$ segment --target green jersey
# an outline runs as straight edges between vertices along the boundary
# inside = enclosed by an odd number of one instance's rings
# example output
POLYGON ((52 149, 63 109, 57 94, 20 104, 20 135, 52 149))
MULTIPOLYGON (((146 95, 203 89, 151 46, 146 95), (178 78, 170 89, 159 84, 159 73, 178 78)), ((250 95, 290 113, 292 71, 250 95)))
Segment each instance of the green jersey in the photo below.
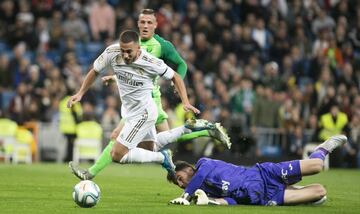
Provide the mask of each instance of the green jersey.
MULTIPOLYGON (((185 77, 187 70, 187 66, 185 62, 181 57, 172 44, 172 43, 164 39, 155 33, 154 36, 148 40, 140 40, 140 44, 141 48, 146 50, 148 52, 154 56, 163 60, 166 62, 170 62, 178 67, 174 70, 183 78, 185 77)), ((161 95, 160 91, 160 87, 157 82, 158 78, 157 78, 154 83, 154 88, 152 93, 153 97, 160 97, 161 95)))

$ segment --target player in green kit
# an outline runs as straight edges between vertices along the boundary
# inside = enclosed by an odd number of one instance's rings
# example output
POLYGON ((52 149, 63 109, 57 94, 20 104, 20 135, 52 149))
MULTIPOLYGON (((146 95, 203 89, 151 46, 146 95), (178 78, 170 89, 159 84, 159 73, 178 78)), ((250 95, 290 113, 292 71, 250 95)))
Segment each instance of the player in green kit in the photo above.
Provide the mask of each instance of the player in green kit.
MULTIPOLYGON (((155 31, 157 24, 155 13, 152 9, 143 9, 139 16, 138 25, 140 33, 140 47, 154 56, 175 65, 176 67, 175 71, 183 78, 185 77, 187 70, 187 65, 176 50, 172 43, 155 34, 155 31)), ((193 139, 199 137, 211 137, 216 139, 230 148, 231 144, 230 140, 225 131, 219 123, 213 124, 203 120, 191 120, 186 122, 186 126, 193 130, 191 133, 185 134, 175 140, 177 142, 181 142, 193 139), (195 131, 197 126, 203 127, 199 131, 195 131)), ((74 174, 79 178, 83 180, 93 179, 99 172, 112 162, 110 152, 113 145, 123 126, 121 122, 111 135, 111 140, 95 163, 87 170, 81 169, 75 166, 70 162, 69 166, 74 174)), ((152 92, 152 96, 157 106, 158 112, 158 117, 156 123, 156 128, 158 133, 164 132, 169 130, 169 126, 167 120, 168 116, 162 108, 160 86, 158 85, 157 78, 154 82, 154 88, 152 92)), ((138 145, 138 147, 154 151, 155 145, 151 142, 143 142, 138 145)), ((105 77, 105 83, 111 77, 105 77)))

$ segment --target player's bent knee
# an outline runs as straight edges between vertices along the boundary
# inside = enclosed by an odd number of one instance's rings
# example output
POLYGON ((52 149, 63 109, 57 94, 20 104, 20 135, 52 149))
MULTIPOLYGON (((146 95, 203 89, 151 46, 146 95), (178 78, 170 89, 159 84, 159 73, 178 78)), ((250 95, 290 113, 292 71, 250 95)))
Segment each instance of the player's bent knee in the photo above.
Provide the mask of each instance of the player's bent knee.
POLYGON ((324 186, 320 184, 316 184, 315 188, 314 189, 314 193, 317 197, 319 199, 324 198, 322 197, 326 196, 327 192, 324 186))
POLYGON ((110 153, 113 161, 116 162, 120 162, 123 156, 124 155, 120 152, 118 152, 114 150, 113 149, 110 153))

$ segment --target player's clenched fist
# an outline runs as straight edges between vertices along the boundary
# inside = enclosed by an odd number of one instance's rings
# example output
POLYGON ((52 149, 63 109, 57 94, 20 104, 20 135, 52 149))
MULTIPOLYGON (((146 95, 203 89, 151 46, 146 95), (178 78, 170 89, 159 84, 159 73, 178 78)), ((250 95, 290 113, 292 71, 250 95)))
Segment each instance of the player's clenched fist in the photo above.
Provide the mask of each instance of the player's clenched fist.
POLYGON ((174 199, 169 202, 170 204, 183 205, 190 205, 190 202, 184 198, 180 197, 175 199, 174 199))

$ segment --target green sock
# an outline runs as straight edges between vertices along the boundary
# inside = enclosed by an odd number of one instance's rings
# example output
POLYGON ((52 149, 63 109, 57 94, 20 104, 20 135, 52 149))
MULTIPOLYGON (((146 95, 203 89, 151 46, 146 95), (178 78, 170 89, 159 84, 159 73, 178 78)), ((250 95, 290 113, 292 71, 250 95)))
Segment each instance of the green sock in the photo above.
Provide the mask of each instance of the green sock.
POLYGON ((100 156, 92 166, 88 169, 91 174, 95 176, 107 166, 112 163, 112 158, 110 153, 115 141, 111 140, 110 141, 108 144, 102 152, 102 153, 100 156))
POLYGON ((209 131, 207 130, 203 130, 201 131, 197 131, 187 134, 182 135, 180 138, 178 138, 176 142, 182 142, 187 141, 200 137, 209 137, 210 135, 209 136, 209 131))

